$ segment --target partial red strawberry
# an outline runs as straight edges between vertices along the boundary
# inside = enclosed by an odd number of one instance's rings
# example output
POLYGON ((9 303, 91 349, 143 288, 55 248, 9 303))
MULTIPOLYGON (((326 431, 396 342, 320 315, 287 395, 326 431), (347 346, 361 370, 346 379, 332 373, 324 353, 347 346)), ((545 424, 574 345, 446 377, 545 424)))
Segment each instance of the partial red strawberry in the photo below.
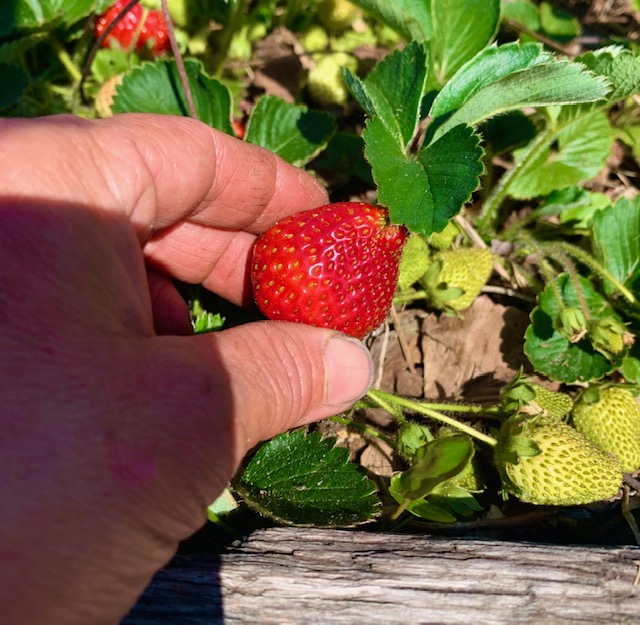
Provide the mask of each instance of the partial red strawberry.
POLYGON ((361 202, 343 202, 323 206, 285 218, 260 236, 254 247, 251 275, 256 302, 261 311, 270 319, 298 322, 320 327, 332 328, 361 339, 380 325, 389 311, 398 277, 398 266, 407 233, 404 227, 390 224, 385 210, 361 202))
POLYGON ((231 122, 233 130, 237 138, 244 139, 246 132, 246 122, 242 119, 234 117, 231 122))
MULTIPOLYGON (((115 43, 122 49, 128 52, 135 50, 139 52, 148 49, 151 54, 158 55, 169 50, 170 46, 167 25, 162 12, 157 10, 144 8, 138 3, 123 16, 103 42, 103 47, 110 48, 115 43)), ((129 0, 118 0, 107 9, 108 10, 96 19, 95 34, 98 38, 117 17, 122 10, 127 6, 129 0)))

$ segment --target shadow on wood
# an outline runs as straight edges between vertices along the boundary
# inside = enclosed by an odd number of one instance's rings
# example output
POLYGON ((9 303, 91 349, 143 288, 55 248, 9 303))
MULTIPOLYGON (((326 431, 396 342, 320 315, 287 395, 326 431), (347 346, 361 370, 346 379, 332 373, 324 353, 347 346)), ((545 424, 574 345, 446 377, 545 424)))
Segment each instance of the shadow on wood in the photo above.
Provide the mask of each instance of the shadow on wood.
POLYGON ((278 528, 258 531, 219 555, 177 556, 166 569, 160 572, 122 625, 202 625, 250 623, 346 625, 428 623, 464 624, 475 623, 500 624, 640 624, 640 586, 634 585, 640 562, 640 547, 565 546, 479 540, 446 539, 423 536, 383 534, 354 531, 278 528))

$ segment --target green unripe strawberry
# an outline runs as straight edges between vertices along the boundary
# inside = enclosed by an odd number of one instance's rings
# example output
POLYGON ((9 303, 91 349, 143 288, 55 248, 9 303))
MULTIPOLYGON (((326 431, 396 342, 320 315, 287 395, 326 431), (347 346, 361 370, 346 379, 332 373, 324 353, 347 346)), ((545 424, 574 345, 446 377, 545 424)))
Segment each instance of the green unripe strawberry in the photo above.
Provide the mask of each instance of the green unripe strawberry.
POLYGON ((584 311, 578 306, 571 306, 562 309, 554 322, 555 327, 561 335, 571 343, 576 343, 583 339, 587 333, 587 320, 584 311))
POLYGON ((535 382, 519 373, 502 391, 501 396, 502 404, 505 410, 512 413, 519 412, 532 416, 543 414, 558 419, 563 419, 571 410, 573 406, 573 400, 568 394, 551 390, 535 382))
POLYGON ((354 73, 357 68, 357 62, 355 58, 345 53, 335 53, 321 56, 317 61, 315 66, 309 71, 307 85, 307 89, 311 98, 317 103, 323 105, 342 105, 347 101, 349 93, 341 75, 341 67, 345 66, 354 73))
POLYGON ((402 291, 410 287, 420 279, 424 275, 428 268, 430 263, 429 252, 429 247, 423 237, 417 234, 411 234, 405 244, 400 261, 399 268, 398 289, 402 291))
POLYGON ((455 222, 450 220, 441 232, 435 232, 430 235, 428 242, 431 247, 437 250, 446 250, 450 248, 460 233, 460 229, 455 222))
POLYGON ((443 251, 434 256, 431 265, 421 281, 426 291, 429 301, 436 307, 449 312, 459 312, 469 307, 480 293, 490 276, 493 265, 493 256, 489 250, 481 248, 460 248, 455 250, 443 251))
POLYGON ((574 428, 602 449, 612 453, 618 458, 625 472, 632 472, 640 467, 640 408, 633 394, 625 388, 614 386, 598 388, 591 388, 581 394, 574 407, 572 415, 574 428))
POLYGON ((322 0, 318 9, 317 17, 320 24, 329 32, 337 32, 349 28, 358 15, 358 10, 352 3, 347 0, 322 0))
POLYGON ((504 490, 514 495, 522 501, 539 505, 582 505, 607 499, 616 495, 622 482, 622 469, 617 459, 588 440, 571 426, 555 418, 547 416, 530 417, 526 415, 518 415, 506 421, 501 428, 495 450, 495 462, 501 476, 504 490))
POLYGON ((329 44, 329 37, 326 31, 321 26, 314 24, 309 27, 300 37, 300 41, 305 51, 310 54, 325 51, 329 44))
POLYGON ((612 360, 621 355, 634 341, 634 337, 627 329, 626 325, 618 319, 612 316, 596 319, 591 319, 587 321, 587 335, 594 349, 604 355, 607 359, 612 360))
POLYGON ((187 5, 187 0, 168 0, 168 9, 175 25, 181 28, 185 28, 189 24, 190 18, 189 8, 187 5))

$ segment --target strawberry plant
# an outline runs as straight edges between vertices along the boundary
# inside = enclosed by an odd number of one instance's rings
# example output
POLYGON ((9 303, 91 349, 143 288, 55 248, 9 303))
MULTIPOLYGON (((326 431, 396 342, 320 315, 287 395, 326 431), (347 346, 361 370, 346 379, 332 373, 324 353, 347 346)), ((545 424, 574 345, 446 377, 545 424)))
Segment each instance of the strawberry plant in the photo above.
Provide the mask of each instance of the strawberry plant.
MULTIPOLYGON (((257 241, 252 268, 257 315, 335 328, 365 340, 379 363, 376 386, 349 411, 324 423, 277 437, 253 452, 221 501, 211 505, 210 519, 231 521, 251 509, 275 522, 317 526, 371 524, 378 528, 436 532, 490 531, 493 535, 607 540, 603 533, 619 522, 640 542, 635 516, 640 501, 637 398, 640 381, 640 198, 640 114, 640 64, 637 13, 622 8, 615 23, 594 7, 586 17, 582 1, 511 0, 258 0, 170 1, 168 15, 156 6, 131 5, 107 34, 106 23, 131 4, 106 0, 20 0, 0 9, 0 112, 6 116, 35 116, 67 111, 90 118, 135 111, 195 116, 212 127, 263 147, 313 174, 330 190, 331 205, 280 222, 257 241), (167 36, 145 30, 144 16, 166 24, 167 36)), ((203 291, 191 299, 196 331, 211 331, 246 319, 247 315, 203 291)))

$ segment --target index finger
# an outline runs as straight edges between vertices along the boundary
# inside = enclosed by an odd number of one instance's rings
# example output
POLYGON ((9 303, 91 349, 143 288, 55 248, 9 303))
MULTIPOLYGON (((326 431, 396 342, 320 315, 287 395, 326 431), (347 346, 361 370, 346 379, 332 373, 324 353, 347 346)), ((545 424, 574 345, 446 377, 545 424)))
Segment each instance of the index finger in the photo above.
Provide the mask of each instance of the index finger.
POLYGON ((0 195, 65 202, 128 215, 135 226, 148 258, 163 271, 183 281, 201 283, 238 302, 246 290, 246 272, 247 258, 255 236, 286 215, 318 206, 326 202, 326 192, 310 175, 288 164, 267 150, 245 143, 193 119, 149 114, 122 114, 106 120, 86 120, 70 116, 56 116, 33 120, 0 120, 0 163, 5 162, 2 170, 11 172, 6 190, 0 181, 0 195))

